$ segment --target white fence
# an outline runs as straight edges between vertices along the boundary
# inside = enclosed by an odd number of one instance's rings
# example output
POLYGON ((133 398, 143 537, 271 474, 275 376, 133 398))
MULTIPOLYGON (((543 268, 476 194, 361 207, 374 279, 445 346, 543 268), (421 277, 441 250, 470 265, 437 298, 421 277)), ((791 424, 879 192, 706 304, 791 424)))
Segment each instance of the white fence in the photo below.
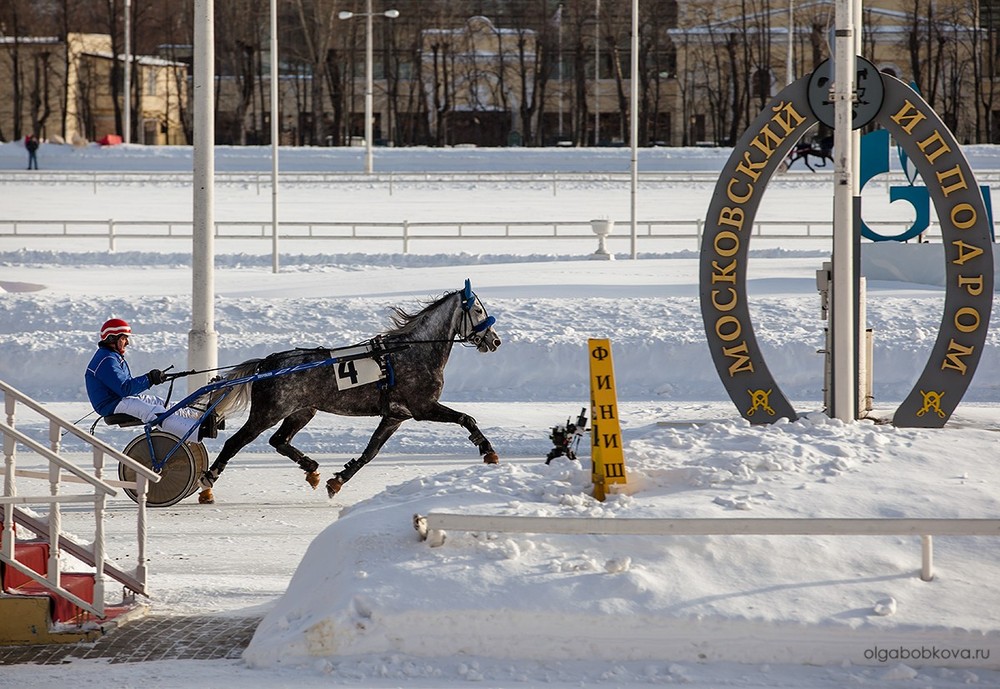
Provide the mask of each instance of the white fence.
POLYGON ((446 530, 512 533, 531 533, 589 535, 630 535, 651 536, 770 535, 896 536, 905 535, 920 536, 922 543, 921 580, 933 580, 933 551, 932 536, 1000 536, 1000 519, 941 519, 925 518, 903 519, 825 518, 685 518, 681 519, 603 518, 566 518, 429 513, 425 516, 414 516, 414 525, 432 547, 443 545, 446 530))
MULTIPOLYGON (((279 226, 279 240, 302 240, 345 244, 358 240, 396 243, 405 254, 417 243, 436 240, 470 242, 517 240, 536 240, 546 243, 557 240, 596 240, 589 221, 555 220, 510 222, 496 221, 458 222, 454 221, 390 222, 282 222, 279 226)), ((191 221, 127 221, 110 219, 105 221, 63 220, 0 220, 0 239, 11 237, 26 239, 91 239, 106 242, 110 251, 115 251, 118 240, 139 239, 180 239, 191 241, 193 227, 191 221)), ((637 243, 646 252, 675 248, 677 242, 699 251, 705 221, 700 218, 689 220, 638 220, 636 224, 637 243)), ((751 232, 754 238, 772 240, 832 240, 832 221, 756 220, 751 232)), ((218 240, 236 240, 242 242, 256 240, 272 240, 271 222, 216 221, 214 237, 218 240)), ((615 220, 615 229, 608 242, 620 242, 631 238, 631 221, 615 220)), ((878 223, 878 230, 886 235, 900 234, 910 227, 908 222, 878 223)), ((924 238, 940 239, 940 227, 933 223, 924 238)), ((338 250, 351 251, 352 246, 337 246, 338 250)))
MULTIPOLYGON (((375 172, 371 174, 314 171, 304 172, 289 171, 279 173, 279 187, 308 186, 335 188, 339 186, 359 186, 384 189, 390 196, 397 187, 446 185, 450 187, 496 185, 549 189, 557 196, 559 190, 597 185, 630 188, 631 174, 627 172, 477 172, 473 171, 451 172, 375 172)), ((25 184, 36 183, 90 186, 95 194, 103 187, 160 184, 191 185, 191 171, 47 171, 0 171, 0 184, 25 184)), ((719 172, 642 172, 637 176, 641 186, 696 184, 715 184, 719 172)), ((270 193, 272 178, 270 171, 248 172, 215 171, 216 185, 235 185, 255 188, 258 194, 270 193)), ((817 179, 807 175, 792 174, 789 178, 804 179, 817 179)))
MULTIPOLYGON (((631 172, 603 171, 574 172, 568 171, 543 172, 539 171, 466 171, 376 172, 369 174, 333 171, 281 171, 278 179, 279 187, 300 186, 364 186, 370 188, 383 188, 391 195, 397 187, 446 185, 452 188, 463 185, 497 185, 551 189, 556 196, 559 190, 593 186, 630 188, 631 172)), ((96 194, 100 188, 121 185, 175 184, 189 186, 192 182, 192 171, 136 171, 72 170, 16 171, 0 171, 0 184, 32 184, 89 185, 96 194)), ((716 184, 719 171, 640 171, 636 177, 640 188, 667 186, 716 184)), ((255 188, 258 194, 270 193, 272 178, 271 171, 215 171, 216 185, 236 185, 255 188)), ((830 172, 815 174, 801 170, 793 170, 774 177, 774 182, 831 184, 830 172)), ((995 186, 1000 183, 1000 170, 978 170, 975 175, 979 184, 995 186)), ((894 171, 879 176, 872 184, 904 185, 909 183, 901 172, 894 171)))

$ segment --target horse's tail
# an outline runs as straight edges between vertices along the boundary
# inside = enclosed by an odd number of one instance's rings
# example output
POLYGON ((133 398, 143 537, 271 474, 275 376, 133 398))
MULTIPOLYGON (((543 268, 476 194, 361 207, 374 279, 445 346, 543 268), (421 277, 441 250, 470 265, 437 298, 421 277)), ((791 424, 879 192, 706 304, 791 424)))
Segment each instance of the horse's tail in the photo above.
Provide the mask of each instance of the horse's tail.
MULTIPOLYGON (((244 410, 249 406, 252 380, 244 383, 219 389, 210 393, 209 404, 213 404, 224 396, 222 400, 215 408, 215 412, 221 420, 230 415, 244 410)), ((255 374, 262 359, 249 360, 231 369, 227 375, 222 380, 233 380, 255 374)))

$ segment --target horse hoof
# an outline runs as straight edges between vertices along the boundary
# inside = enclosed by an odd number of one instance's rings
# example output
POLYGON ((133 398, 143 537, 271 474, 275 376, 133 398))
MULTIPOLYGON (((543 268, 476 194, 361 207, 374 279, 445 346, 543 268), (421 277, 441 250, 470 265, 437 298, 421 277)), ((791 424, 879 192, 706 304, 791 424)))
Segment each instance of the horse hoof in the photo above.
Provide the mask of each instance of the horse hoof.
POLYGON ((328 480, 326 486, 328 493, 328 497, 333 498, 338 493, 345 483, 337 474, 335 477, 328 480))
POLYGON ((210 488, 206 488, 200 492, 199 497, 199 504, 214 504, 215 501, 213 493, 210 488))
POLYGON ((499 464, 499 458, 496 452, 491 451, 482 457, 485 464, 499 464))
POLYGON ((319 472, 313 471, 306 474, 306 480, 314 490, 317 488, 320 482, 321 478, 319 472))

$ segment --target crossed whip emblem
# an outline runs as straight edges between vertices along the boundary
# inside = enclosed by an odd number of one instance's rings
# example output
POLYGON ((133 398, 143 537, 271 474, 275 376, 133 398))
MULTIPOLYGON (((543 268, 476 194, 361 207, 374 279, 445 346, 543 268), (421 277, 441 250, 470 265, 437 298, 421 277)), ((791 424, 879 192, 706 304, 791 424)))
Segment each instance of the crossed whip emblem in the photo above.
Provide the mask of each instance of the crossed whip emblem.
POLYGON ((945 393, 933 391, 928 392, 920 391, 923 398, 923 405, 921 409, 916 412, 916 416, 920 417, 929 411, 935 412, 941 418, 945 418, 945 413, 940 409, 941 400, 945 393))
POLYGON ((769 404, 769 397, 772 392, 772 389, 765 391, 761 389, 759 390, 747 390, 751 397, 751 408, 747 411, 747 416, 753 416, 757 409, 763 409, 769 416, 775 416, 775 410, 769 404))

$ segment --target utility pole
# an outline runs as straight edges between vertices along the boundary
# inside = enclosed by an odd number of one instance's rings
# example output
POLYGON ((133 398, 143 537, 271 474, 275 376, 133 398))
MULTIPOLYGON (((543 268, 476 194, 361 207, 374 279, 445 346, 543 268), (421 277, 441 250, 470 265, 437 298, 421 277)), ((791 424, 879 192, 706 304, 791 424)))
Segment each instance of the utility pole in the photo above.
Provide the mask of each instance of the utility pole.
POLYGON ((217 334, 214 329, 214 55, 214 0, 195 0, 193 84, 194 88, 193 220, 192 263, 192 325, 189 335, 189 368, 205 372, 188 378, 189 393, 208 383, 211 370, 217 367, 217 334))
POLYGON ((837 0, 835 11, 834 103, 835 109, 834 150, 834 208, 832 325, 832 417, 845 421, 853 421, 857 418, 856 401, 856 329, 854 282, 855 273, 854 200, 857 184, 852 140, 853 122, 853 101, 855 90, 856 70, 854 0, 837 0))

